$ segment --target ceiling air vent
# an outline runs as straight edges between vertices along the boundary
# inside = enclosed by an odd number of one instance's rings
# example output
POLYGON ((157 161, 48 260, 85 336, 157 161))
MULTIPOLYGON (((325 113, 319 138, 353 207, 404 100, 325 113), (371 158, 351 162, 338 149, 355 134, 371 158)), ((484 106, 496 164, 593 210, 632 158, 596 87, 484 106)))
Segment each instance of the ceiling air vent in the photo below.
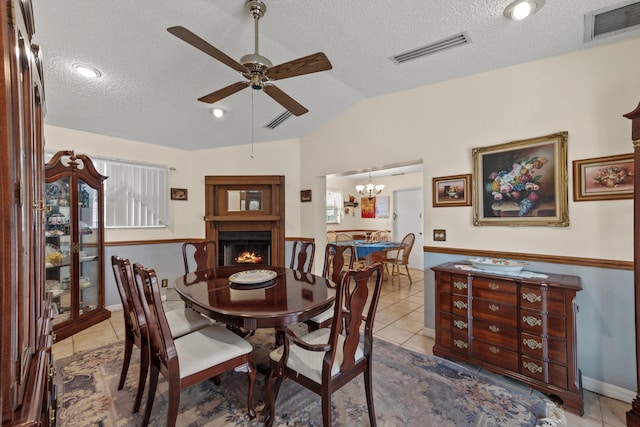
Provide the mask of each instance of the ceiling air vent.
POLYGON ((263 127, 269 129, 274 129, 281 124, 287 119, 292 116, 291 112, 287 110, 284 111, 284 112, 277 116, 263 127))
POLYGON ((630 1, 611 7, 592 12, 585 15, 585 42, 598 39, 604 37, 615 35, 624 32, 640 29, 640 1, 630 1))
POLYGON ((471 41, 467 33, 461 33, 447 38, 409 51, 393 56, 390 58, 394 63, 399 64, 415 59, 440 52, 470 43, 471 41))

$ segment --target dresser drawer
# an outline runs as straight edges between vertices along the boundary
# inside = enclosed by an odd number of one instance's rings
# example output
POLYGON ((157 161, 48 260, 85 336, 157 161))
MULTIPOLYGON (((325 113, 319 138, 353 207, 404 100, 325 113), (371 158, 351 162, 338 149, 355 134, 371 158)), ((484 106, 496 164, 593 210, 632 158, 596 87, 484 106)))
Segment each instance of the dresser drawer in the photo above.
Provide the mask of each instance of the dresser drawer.
POLYGON ((514 327, 518 327, 517 312, 517 306, 499 302, 492 300, 488 300, 477 298, 473 298, 472 312, 473 318, 483 319, 492 322, 501 323, 507 326, 514 327))
POLYGON ((548 381, 545 381, 544 368, 544 363, 540 360, 522 356, 521 359, 521 373, 529 377, 542 382, 547 382, 550 384, 566 389, 568 385, 567 374, 567 367, 553 363, 548 363, 548 381))
POLYGON ((476 338, 491 344, 495 344, 501 347, 507 348, 517 352, 518 348, 518 338, 517 329, 505 325, 501 323, 484 321, 479 319, 473 319, 473 333, 474 339, 476 338))
POLYGON ((468 295, 468 282, 469 278, 467 276, 455 275, 451 275, 451 285, 452 293, 460 295, 468 295))
POLYGON ((515 372, 518 368, 518 362, 519 358, 517 352, 489 343, 484 342, 480 340, 473 340, 473 355, 474 357, 515 372))
MULTIPOLYGON (((523 333, 521 335, 521 351, 523 354, 533 358, 543 359, 543 340, 541 337, 523 333)), ((550 337, 547 340, 547 345, 548 359, 558 364, 567 365, 567 357, 566 340, 550 337)))
POLYGON ((493 300, 499 302, 516 305, 517 303, 517 284, 507 281, 498 279, 480 278, 473 277, 472 282, 472 293, 473 297, 493 300))
POLYGON ((453 316, 452 320, 453 326, 453 331, 457 331, 456 332, 468 334, 469 330, 469 321, 467 317, 457 316, 453 316))
MULTIPOLYGON (((540 312, 531 310, 522 309, 520 312, 520 326, 523 331, 538 336, 543 335, 543 316, 540 312)), ((547 317, 547 335, 562 338, 566 338, 566 319, 563 317, 549 314, 547 317)))
POLYGON ((469 306, 467 297, 457 295, 453 295, 451 303, 451 312, 457 315, 465 317, 467 316, 469 306))
POLYGON ((451 348, 455 351, 467 355, 469 352, 469 340, 468 335, 463 333, 459 333, 453 332, 453 340, 451 348))
MULTIPOLYGON (((543 299, 543 287, 538 287, 526 286, 522 285, 520 291, 520 299, 519 303, 521 307, 542 311, 543 307, 542 301, 543 299)), ((550 313, 554 313, 558 315, 565 315, 565 295, 563 292, 546 289, 546 311, 550 313)))

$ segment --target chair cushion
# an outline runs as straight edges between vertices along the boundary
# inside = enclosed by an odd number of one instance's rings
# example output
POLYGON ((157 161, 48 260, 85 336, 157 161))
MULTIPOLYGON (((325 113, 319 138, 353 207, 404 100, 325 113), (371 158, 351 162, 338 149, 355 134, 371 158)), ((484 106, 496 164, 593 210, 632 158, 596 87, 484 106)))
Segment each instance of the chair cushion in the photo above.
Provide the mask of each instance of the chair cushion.
POLYGON ((184 378, 190 375, 204 370, 210 367, 242 355, 251 353, 253 349, 252 345, 236 334, 228 330, 223 326, 214 324, 183 336, 174 340, 174 343, 178 356, 180 371, 180 377, 184 378))
POLYGON ((165 313, 171 332, 173 338, 177 338, 215 323, 213 320, 202 315, 191 309, 182 307, 178 309, 167 311, 165 313))
POLYGON ((309 320, 317 323, 321 323, 333 317, 335 309, 334 304, 332 304, 332 306, 326 310, 311 318, 309 320))
MULTIPOLYGON (((319 384, 321 382, 322 364, 325 352, 304 350, 292 343, 290 347, 290 353, 287 362, 287 367, 295 371, 319 384)), ((312 332, 299 338, 308 343, 313 344, 327 343, 329 338, 330 328, 323 328, 312 332)), ((343 357, 343 351, 344 337, 340 334, 338 342, 338 347, 332 368, 331 376, 335 376, 339 372, 343 357)), ((281 346, 270 353, 270 358, 275 361, 279 361, 282 357, 283 347, 281 346)), ((356 351, 355 358, 357 362, 365 356, 360 344, 356 351)))

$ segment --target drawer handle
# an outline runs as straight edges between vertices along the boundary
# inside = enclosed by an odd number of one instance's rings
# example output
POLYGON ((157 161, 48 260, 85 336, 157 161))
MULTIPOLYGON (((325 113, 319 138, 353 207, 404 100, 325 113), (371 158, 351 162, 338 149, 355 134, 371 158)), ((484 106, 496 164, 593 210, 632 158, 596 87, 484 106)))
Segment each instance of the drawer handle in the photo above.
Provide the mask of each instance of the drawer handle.
POLYGON ((487 328, 492 332, 496 333, 500 332, 500 328, 498 326, 494 325, 491 325, 487 328))
POLYGON ((457 300, 452 304, 457 308, 460 309, 466 309, 467 307, 467 303, 457 300))
POLYGON ((523 339, 523 344, 531 349, 535 350, 540 349, 543 347, 542 342, 539 342, 533 339, 525 339, 527 338, 523 339))
POLYGON ((454 282, 454 288, 461 290, 467 288, 467 283, 458 281, 454 282))
POLYGON ((490 282, 488 286, 491 290, 495 290, 494 291, 499 289, 499 285, 494 283, 495 282, 490 282))
POLYGON ((543 369, 542 367, 537 365, 537 364, 530 362, 523 362, 523 367, 533 373, 542 373, 543 369))
POLYGON ((490 304, 488 307, 491 311, 495 312, 499 311, 499 306, 494 304, 490 304))
POLYGON ((465 322, 460 320, 455 320, 454 323, 455 327, 456 327, 459 329, 467 329, 468 327, 468 323, 465 322))
POLYGON ((468 346, 469 345, 465 342, 461 340, 454 340, 454 345, 460 349, 466 349, 468 346))
POLYGON ((489 351, 494 354, 498 354, 500 351, 500 349, 498 347, 490 345, 489 347, 489 351))
POLYGON ((523 293, 522 296, 523 299, 531 303, 537 302, 541 302, 542 298, 541 295, 538 295, 534 293, 523 293))
POLYGON ((539 326, 542 324, 542 320, 532 316, 523 316, 522 318, 523 322, 524 322, 530 326, 539 326))

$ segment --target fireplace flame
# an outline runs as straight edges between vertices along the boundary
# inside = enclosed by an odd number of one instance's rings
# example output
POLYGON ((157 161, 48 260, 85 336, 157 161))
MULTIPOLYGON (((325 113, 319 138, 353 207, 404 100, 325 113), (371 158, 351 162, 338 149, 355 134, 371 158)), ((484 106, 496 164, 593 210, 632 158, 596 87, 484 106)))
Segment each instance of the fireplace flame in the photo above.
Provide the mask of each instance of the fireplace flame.
POLYGON ((235 261, 240 264, 257 264, 262 262, 262 256, 257 255, 253 252, 245 251, 235 258, 235 261))

